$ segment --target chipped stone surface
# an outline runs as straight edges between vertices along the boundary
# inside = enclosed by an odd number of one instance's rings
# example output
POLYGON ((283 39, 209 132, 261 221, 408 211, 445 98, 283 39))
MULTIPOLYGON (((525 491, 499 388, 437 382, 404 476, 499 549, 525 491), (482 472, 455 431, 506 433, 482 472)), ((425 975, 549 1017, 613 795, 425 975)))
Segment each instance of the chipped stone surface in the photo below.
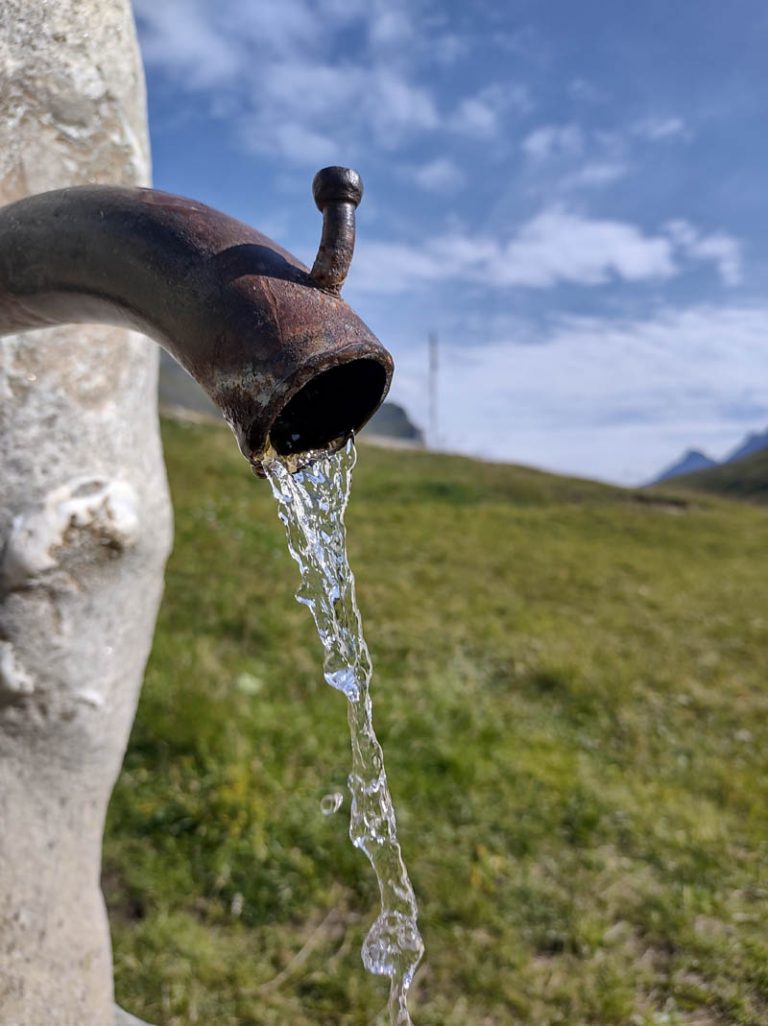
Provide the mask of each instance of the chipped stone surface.
POLYGON ((16 653, 12 645, 8 642, 0 641, 0 703, 4 695, 13 697, 32 694, 34 690, 34 680, 18 661, 16 653))
MULTIPOLYGON (((98 885, 104 812, 123 756, 151 639, 170 539, 170 511, 156 417, 157 346, 137 334, 99 325, 49 329, 0 340, 0 819, 0 1024, 21 1026, 114 1026, 110 943, 103 901, 98 885)), ((86 183, 150 184, 143 79, 128 0, 0 0, 0 205, 39 191, 86 183)))
POLYGON ((125 482, 100 478, 79 477, 55 489, 46 495, 40 505, 14 518, 0 565, 0 591, 8 591, 37 583, 51 570, 65 563, 68 553, 83 548, 78 544, 85 535, 94 550, 107 547, 120 552, 135 541, 139 530, 137 495, 132 486, 125 482))

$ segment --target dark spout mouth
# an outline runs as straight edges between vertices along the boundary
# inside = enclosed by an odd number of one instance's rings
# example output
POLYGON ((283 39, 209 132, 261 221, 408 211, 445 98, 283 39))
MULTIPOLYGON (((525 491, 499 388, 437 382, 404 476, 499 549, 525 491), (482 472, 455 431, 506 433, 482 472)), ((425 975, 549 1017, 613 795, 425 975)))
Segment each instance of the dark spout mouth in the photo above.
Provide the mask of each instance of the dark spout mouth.
POLYGON ((337 450, 350 436, 364 425, 380 404, 388 386, 388 372, 379 361, 369 358, 360 358, 322 371, 301 387, 287 402, 275 419, 269 433, 270 447, 278 456, 286 458, 316 451, 337 450))

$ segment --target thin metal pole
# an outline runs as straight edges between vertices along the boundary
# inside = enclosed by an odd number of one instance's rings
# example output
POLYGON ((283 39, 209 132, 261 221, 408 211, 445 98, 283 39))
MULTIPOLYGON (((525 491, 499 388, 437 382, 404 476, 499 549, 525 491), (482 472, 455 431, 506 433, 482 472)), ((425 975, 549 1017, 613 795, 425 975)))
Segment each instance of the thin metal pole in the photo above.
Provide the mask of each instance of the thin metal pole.
POLYGON ((438 440, 438 370, 439 366, 438 349, 438 337, 436 332, 430 332, 429 337, 429 435, 428 442, 431 448, 436 448, 438 440))

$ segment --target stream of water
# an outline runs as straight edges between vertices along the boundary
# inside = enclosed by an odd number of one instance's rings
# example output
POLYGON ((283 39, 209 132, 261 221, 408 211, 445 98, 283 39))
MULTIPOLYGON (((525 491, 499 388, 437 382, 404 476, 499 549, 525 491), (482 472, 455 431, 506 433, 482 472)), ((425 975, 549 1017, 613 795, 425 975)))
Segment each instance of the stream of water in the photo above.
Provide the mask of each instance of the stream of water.
POLYGON ((289 550, 300 568, 301 582, 296 598, 311 610, 324 651, 324 674, 326 682, 346 695, 353 763, 348 781, 351 796, 350 837, 354 845, 365 853, 374 869, 380 889, 381 909, 362 946, 362 959, 367 971, 390 978, 389 1012, 392 1026, 413 1026, 407 1007, 407 993, 424 949, 418 928, 416 902, 397 838, 395 812, 388 787, 382 751, 373 728, 370 689, 372 666, 356 601, 354 578, 347 559, 344 515, 348 502, 356 453, 351 439, 339 453, 321 455, 305 468, 293 474, 277 459, 265 467, 287 535, 289 550))

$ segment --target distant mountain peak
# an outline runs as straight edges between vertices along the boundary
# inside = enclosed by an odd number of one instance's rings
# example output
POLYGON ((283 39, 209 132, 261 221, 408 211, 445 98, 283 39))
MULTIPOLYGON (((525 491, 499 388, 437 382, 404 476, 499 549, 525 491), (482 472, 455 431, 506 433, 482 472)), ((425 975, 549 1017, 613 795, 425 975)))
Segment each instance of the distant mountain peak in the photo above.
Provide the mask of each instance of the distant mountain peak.
POLYGON ((750 432, 742 442, 727 456, 723 462, 728 463, 738 460, 753 453, 768 447, 768 429, 762 432, 750 432))
POLYGON ((683 456, 664 470, 651 483, 656 484, 681 475, 711 468, 718 465, 716 461, 699 450, 689 448, 683 456))
POLYGON ((649 484, 656 484, 679 476, 733 463, 762 450, 768 449, 768 428, 763 431, 750 432, 721 462, 712 459, 701 451, 694 449, 690 449, 677 461, 667 468, 649 484))

